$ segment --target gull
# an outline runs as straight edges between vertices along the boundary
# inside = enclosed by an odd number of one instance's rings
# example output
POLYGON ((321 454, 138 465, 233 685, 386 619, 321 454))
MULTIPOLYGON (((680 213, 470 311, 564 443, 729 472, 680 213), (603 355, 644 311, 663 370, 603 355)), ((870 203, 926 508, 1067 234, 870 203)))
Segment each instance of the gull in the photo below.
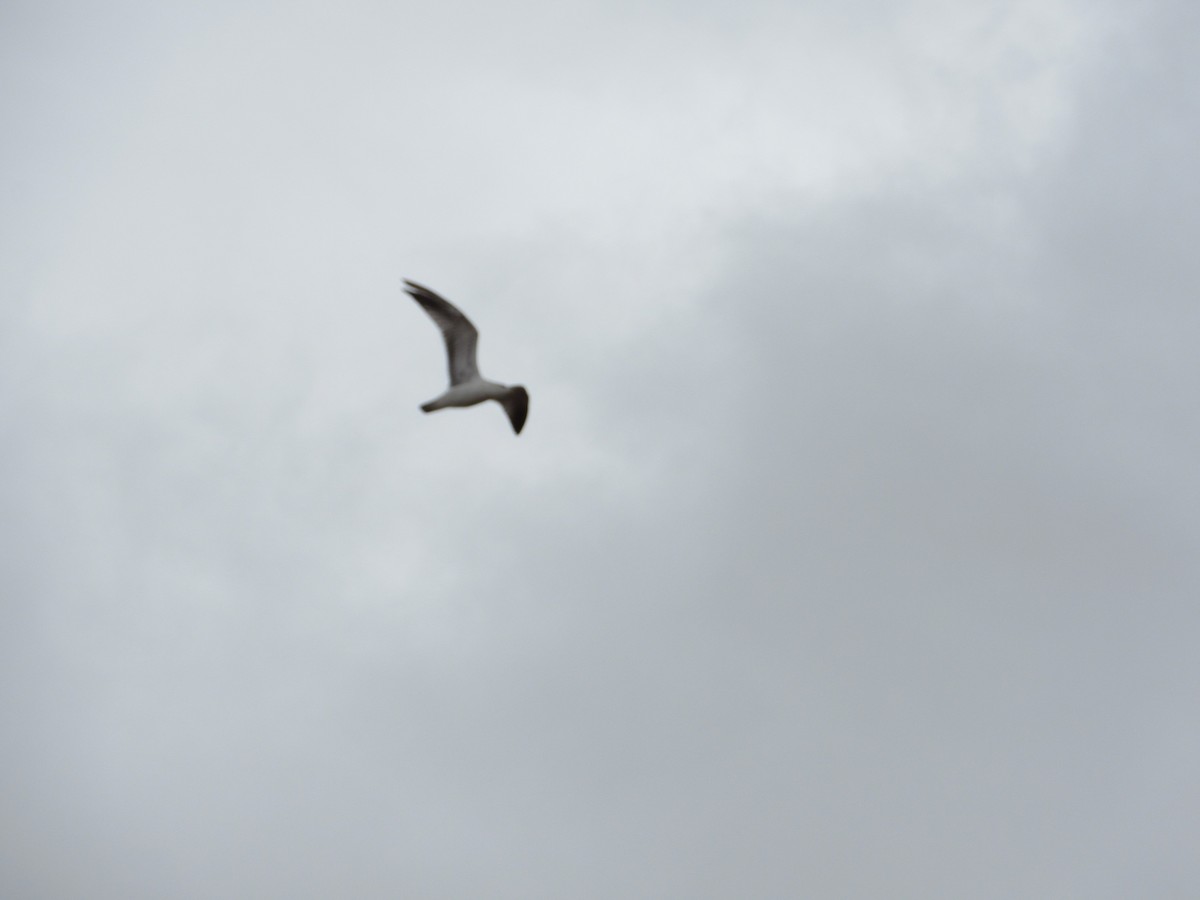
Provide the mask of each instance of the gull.
POLYGON ((495 400, 503 407, 516 434, 520 433, 526 420, 529 400, 527 390, 521 385, 506 385, 484 379, 480 374, 476 363, 477 329, 464 314, 447 300, 427 288, 406 279, 406 290, 429 315, 442 332, 446 346, 449 364, 450 386, 442 395, 422 405, 421 410, 426 413, 449 407, 468 407, 490 400, 495 400))

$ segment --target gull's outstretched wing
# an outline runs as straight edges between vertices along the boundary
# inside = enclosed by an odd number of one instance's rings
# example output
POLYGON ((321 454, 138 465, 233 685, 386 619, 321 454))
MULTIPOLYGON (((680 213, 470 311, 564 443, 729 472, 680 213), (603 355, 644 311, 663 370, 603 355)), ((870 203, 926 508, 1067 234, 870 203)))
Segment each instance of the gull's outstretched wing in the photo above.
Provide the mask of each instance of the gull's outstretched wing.
POLYGON ((476 357, 478 331, 465 315, 448 301, 432 291, 414 282, 406 280, 406 291, 416 300, 435 322, 443 334, 447 350, 451 385, 456 385, 479 378, 476 357))
POLYGON ((527 418, 529 401, 528 393, 524 387, 518 386, 513 386, 506 395, 499 401, 504 408, 516 433, 520 433, 527 418))

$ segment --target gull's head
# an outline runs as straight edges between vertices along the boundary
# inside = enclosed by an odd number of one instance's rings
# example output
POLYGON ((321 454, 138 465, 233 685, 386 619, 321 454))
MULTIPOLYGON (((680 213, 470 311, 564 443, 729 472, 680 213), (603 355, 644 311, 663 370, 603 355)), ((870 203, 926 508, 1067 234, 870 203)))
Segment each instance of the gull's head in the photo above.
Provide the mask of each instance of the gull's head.
POLYGON ((504 405, 512 423, 515 433, 519 434, 524 426, 527 417, 529 401, 527 389, 520 385, 513 385, 508 388, 504 405))

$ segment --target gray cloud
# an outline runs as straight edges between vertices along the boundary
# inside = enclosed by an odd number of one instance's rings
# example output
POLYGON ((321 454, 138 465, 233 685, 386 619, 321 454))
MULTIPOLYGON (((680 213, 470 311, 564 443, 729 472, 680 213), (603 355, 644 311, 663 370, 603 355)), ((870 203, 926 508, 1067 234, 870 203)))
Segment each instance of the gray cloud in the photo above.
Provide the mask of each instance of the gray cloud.
POLYGON ((0 398, 4 604, 0 880, 9 896, 173 897, 1184 896, 1195 885, 1197 632, 1194 320, 1194 115, 1187 7, 1157 3, 1121 28, 1108 8, 971 3, 953 15, 924 4, 801 14, 763 3, 751 17, 710 3, 700 15, 668 4, 522 8, 502 17, 467 3, 432 12, 291 13, 271 6, 152 18, 136 7, 93 25, 125 49, 110 67, 68 14, 6 12, 28 44, 4 101, 30 143, 6 146, 5 310, 0 398), (442 386, 436 333, 399 293, 400 275, 425 279, 464 306, 481 327, 484 369, 531 385, 531 423, 515 441, 497 409, 421 417, 415 407, 442 386))

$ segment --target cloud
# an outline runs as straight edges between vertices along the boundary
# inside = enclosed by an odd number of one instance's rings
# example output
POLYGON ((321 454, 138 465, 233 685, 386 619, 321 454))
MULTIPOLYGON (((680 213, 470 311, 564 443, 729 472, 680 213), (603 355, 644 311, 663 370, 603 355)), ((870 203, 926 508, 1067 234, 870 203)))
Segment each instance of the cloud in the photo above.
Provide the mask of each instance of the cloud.
POLYGON ((30 80, 12 106, 33 135, 6 184, 30 214, 0 272, 16 301, 6 314, 0 398, 5 592, 0 880, 11 895, 166 896, 977 896, 1174 894, 1195 881, 1188 796, 1195 791, 1195 432, 1190 293, 1195 280, 1187 8, 1159 3, 1118 31, 1110 9, 1024 4, 691 8, 529 5, 523 17, 462 3, 428 11, 283 12, 269 5, 150 20, 129 6, 126 63, 81 80, 71 25, 25 16, 55 66, 15 63, 30 80), (436 333, 399 292, 400 275, 426 280, 463 305, 481 328, 484 371, 531 386, 530 426, 515 440, 498 409, 418 414, 444 377, 436 333))

